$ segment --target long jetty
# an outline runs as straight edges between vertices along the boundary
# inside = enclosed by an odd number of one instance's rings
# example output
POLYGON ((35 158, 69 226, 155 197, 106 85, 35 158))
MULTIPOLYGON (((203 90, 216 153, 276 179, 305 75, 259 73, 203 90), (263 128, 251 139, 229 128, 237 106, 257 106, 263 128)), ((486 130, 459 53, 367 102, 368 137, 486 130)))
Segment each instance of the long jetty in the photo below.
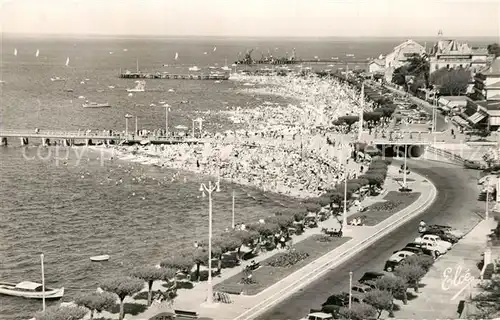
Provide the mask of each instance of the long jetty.
POLYGON ((120 73, 120 78, 137 79, 157 79, 180 80, 217 80, 215 81, 229 80, 229 74, 185 74, 173 74, 156 72, 154 73, 132 72, 126 72, 124 73, 120 73))
POLYGON ((63 145, 69 147, 79 143, 87 145, 102 144, 133 144, 145 142, 153 144, 176 144, 183 143, 194 144, 203 143, 202 139, 168 136, 157 136, 153 135, 145 136, 141 136, 130 133, 126 134, 110 134, 106 132, 72 131, 46 131, 42 130, 38 132, 34 130, 0 130, 0 145, 4 146, 8 145, 8 138, 18 138, 21 146, 25 146, 29 144, 29 139, 35 139, 40 141, 42 146, 57 145, 63 145))

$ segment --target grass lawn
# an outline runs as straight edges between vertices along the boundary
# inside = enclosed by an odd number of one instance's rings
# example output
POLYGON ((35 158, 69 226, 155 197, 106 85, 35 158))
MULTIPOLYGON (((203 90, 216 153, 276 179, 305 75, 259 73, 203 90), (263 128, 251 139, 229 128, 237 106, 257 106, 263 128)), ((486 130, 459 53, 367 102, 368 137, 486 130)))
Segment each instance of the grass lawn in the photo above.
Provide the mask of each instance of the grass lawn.
POLYGON ((232 277, 225 280, 215 286, 215 291, 224 292, 232 294, 239 294, 243 292, 247 295, 255 295, 308 264, 337 247, 349 241, 351 238, 347 237, 339 238, 327 238, 331 241, 319 241, 326 238, 324 235, 313 235, 307 238, 302 241, 295 244, 294 247, 297 251, 308 253, 309 255, 306 259, 302 260, 290 267, 286 268, 269 266, 268 262, 275 259, 281 255, 285 255, 285 252, 280 252, 265 260, 260 263, 261 267, 252 273, 252 278, 257 282, 252 284, 243 284, 239 282, 245 275, 241 272, 232 277))
POLYGON ((385 201, 377 202, 367 207, 364 212, 358 213, 349 218, 352 219, 360 217, 364 217, 363 223, 367 226, 374 226, 398 212, 402 210, 410 205, 416 201, 420 196, 420 192, 404 193, 396 191, 390 191, 384 198, 385 201))

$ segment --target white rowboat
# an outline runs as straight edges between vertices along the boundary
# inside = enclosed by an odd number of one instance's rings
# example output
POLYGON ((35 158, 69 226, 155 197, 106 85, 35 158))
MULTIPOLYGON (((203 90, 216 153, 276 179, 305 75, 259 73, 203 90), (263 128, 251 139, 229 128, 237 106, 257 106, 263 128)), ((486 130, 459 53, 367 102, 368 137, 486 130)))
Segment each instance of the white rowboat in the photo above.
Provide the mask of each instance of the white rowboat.
POLYGON ((10 283, 0 282, 0 294, 22 297, 26 298, 41 299, 45 296, 45 299, 58 299, 64 296, 64 288, 45 288, 45 294, 43 294, 42 289, 42 284, 37 283, 29 281, 24 281, 17 284, 10 283))
POLYGON ((96 256, 90 257, 90 260, 94 262, 107 261, 109 260, 110 256, 108 255, 98 255, 100 256, 96 256))

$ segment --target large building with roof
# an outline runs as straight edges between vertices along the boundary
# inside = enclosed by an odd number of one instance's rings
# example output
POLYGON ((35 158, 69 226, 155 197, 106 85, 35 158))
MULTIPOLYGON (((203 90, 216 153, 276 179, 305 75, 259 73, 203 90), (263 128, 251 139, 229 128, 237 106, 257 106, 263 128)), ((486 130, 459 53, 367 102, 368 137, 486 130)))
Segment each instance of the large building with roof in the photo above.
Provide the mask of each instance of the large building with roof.
POLYGON ((455 40, 440 40, 433 45, 429 52, 430 73, 434 72, 442 68, 465 68, 470 69, 473 73, 480 71, 489 65, 492 59, 486 48, 481 48, 471 47, 468 43, 455 40))
POLYGON ((391 81, 394 70, 402 66, 407 63, 409 58, 416 54, 421 55, 425 54, 425 47, 421 45, 415 41, 410 39, 406 41, 395 47, 392 52, 387 55, 385 59, 385 77, 388 82, 391 81))

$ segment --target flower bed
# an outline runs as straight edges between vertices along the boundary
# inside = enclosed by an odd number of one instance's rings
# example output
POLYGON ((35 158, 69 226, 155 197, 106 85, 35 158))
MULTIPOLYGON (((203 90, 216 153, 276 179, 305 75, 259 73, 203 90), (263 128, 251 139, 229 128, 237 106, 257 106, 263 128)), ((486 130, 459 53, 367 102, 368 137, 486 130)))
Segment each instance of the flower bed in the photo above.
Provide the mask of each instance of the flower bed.
POLYGON ((215 286, 215 291, 225 292, 231 294, 238 294, 243 293, 247 295, 254 295, 259 293, 268 287, 281 280, 325 254, 352 239, 347 237, 331 239, 333 241, 322 241, 324 235, 314 235, 292 246, 298 254, 303 257, 302 253, 307 253, 308 255, 294 264, 283 267, 271 266, 275 261, 281 261, 283 256, 291 255, 291 252, 281 252, 259 263, 262 267, 252 272, 252 278, 256 283, 244 284, 240 282, 245 276, 244 272, 240 272, 234 276, 223 281, 215 286))
POLYGON ((378 202, 371 205, 366 208, 364 212, 358 213, 350 217, 350 219, 361 217, 364 225, 368 226, 372 226, 376 225, 396 213, 402 210, 407 207, 413 203, 422 195, 418 192, 408 193, 403 193, 395 191, 390 191, 384 198, 385 202, 378 202))

